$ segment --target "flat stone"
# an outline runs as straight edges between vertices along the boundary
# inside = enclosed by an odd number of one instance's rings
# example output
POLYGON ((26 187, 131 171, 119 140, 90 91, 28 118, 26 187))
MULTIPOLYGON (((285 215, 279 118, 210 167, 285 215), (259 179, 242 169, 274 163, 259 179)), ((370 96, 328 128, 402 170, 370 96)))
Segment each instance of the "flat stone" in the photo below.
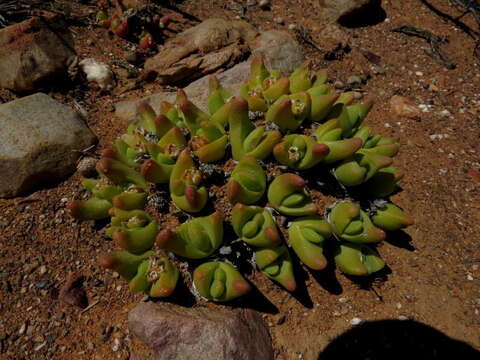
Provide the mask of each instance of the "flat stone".
POLYGON ((68 67, 75 57, 75 53, 73 49, 73 41, 70 33, 66 30, 68 26, 62 26, 62 20, 57 16, 51 16, 46 18, 40 17, 33 17, 20 23, 15 24, 0 30, 0 82, 0 86, 19 92, 30 92, 48 83, 66 78, 68 67))
POLYGON ((269 334, 261 316, 255 311, 248 309, 242 309, 238 310, 200 307, 187 308, 171 304, 147 302, 138 304, 129 314, 128 323, 130 331, 156 352, 155 360, 273 360, 273 351, 269 334))
POLYGON ((42 183, 56 181, 74 172, 80 151, 92 145, 96 138, 84 123, 75 111, 59 103, 45 94, 38 93, 0 105, 0 166, 0 197, 14 197, 25 193, 42 183))
POLYGON ((247 55, 250 51, 249 45, 258 34, 253 26, 243 21, 232 21, 216 18, 211 18, 179 34, 167 42, 160 50, 158 54, 146 61, 145 66, 145 74, 156 74, 156 81, 162 84, 173 84, 198 78, 223 68, 230 68, 247 55))
MULTIPOLYGON (((150 104, 153 109, 158 109, 160 105, 161 101, 166 101, 173 102, 176 96, 176 92, 169 92, 165 91, 135 100, 123 101, 115 104, 115 115, 122 120, 129 123, 135 120, 137 107, 140 102, 146 102, 150 104)), ((250 65, 249 60, 236 65, 222 73, 215 74, 223 86, 234 95, 238 95, 241 83, 248 79, 250 71, 250 65)), ((208 75, 193 82, 184 89, 190 101, 202 109, 206 111, 207 107, 208 89, 208 75)))
POLYGON ((279 30, 269 30, 260 34, 251 45, 253 55, 261 55, 264 59, 267 68, 278 70, 285 76, 287 76, 300 65, 304 62, 305 59, 300 46, 298 43, 288 32, 279 30))

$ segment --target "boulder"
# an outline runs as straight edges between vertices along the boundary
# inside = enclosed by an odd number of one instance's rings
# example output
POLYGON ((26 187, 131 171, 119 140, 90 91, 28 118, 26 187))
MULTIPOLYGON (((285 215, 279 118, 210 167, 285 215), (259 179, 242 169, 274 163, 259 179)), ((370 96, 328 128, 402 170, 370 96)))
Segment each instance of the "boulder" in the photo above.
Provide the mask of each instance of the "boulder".
POLYGON ((0 105, 0 169, 0 197, 12 197, 23 194, 41 183, 58 180, 75 171, 76 163, 81 151, 92 145, 95 141, 95 137, 75 111, 59 103, 50 97, 42 93, 32 95, 0 105))
POLYGON ((62 25, 61 19, 57 16, 53 16, 46 18, 34 17, 19 23, 0 30, 0 82, 0 86, 19 92, 29 92, 37 89, 43 85, 59 79, 66 78, 68 67, 75 57, 71 35, 66 31, 67 27, 62 25))
POLYGON ((370 6, 379 2, 378 0, 320 0, 320 6, 322 7, 323 15, 327 20, 333 21, 340 21, 344 18, 352 17, 359 12, 366 7, 370 6))
MULTIPOLYGON (((166 101, 173 102, 176 96, 175 92, 163 91, 140 99, 123 101, 115 104, 115 115, 119 118, 127 123, 134 121, 136 117, 136 110, 139 103, 143 101, 149 103, 154 109, 158 109, 161 101, 166 101)), ((250 71, 250 63, 247 61, 238 64, 222 73, 216 75, 223 86, 234 95, 238 95, 241 83, 248 79, 250 71)), ((190 101, 191 101, 205 111, 207 110, 208 86, 208 75, 193 82, 184 89, 190 101)))
POLYGON ((264 58, 266 65, 269 69, 275 69, 280 71, 284 76, 288 76, 295 69, 305 61, 300 45, 287 31, 273 30, 269 30, 260 34, 251 45, 253 55, 260 55, 264 58))
POLYGON ((268 331, 260 315, 255 311, 248 309, 237 309, 239 310, 201 307, 187 308, 171 304, 146 302, 139 304, 128 315, 128 325, 131 332, 157 353, 155 360, 273 360, 273 351, 268 331))
POLYGON ((221 68, 230 68, 240 60, 248 56, 250 49, 249 45, 258 34, 254 27, 243 21, 228 21, 223 19, 211 18, 179 34, 170 40, 162 47, 157 55, 147 60, 145 64, 145 74, 155 74, 158 82, 162 84, 171 84, 180 83, 187 79, 191 80, 216 71, 221 68))

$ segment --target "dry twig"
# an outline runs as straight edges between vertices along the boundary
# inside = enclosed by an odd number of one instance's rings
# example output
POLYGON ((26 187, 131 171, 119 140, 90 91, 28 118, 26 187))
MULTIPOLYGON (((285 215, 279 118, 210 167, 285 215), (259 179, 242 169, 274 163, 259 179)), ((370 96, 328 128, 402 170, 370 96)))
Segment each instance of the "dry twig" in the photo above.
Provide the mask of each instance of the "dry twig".
POLYGON ((447 38, 434 35, 432 32, 414 27, 410 25, 403 25, 398 27, 391 30, 392 32, 396 32, 406 34, 404 35, 419 37, 426 40, 429 43, 430 47, 425 49, 425 52, 440 64, 446 68, 450 70, 454 69, 456 65, 447 59, 447 58, 442 52, 440 48, 442 44, 444 44, 449 41, 447 38))

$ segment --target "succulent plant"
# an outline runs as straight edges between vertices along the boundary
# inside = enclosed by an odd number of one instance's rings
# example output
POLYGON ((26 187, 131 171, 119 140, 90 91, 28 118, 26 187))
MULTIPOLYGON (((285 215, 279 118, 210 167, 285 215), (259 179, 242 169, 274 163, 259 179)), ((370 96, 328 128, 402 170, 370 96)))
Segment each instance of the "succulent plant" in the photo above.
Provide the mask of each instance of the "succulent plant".
POLYGON ((385 238, 385 232, 381 229, 375 227, 367 213, 360 209, 358 205, 352 202, 340 202, 333 207, 329 215, 329 222, 335 235, 344 240, 355 243, 375 243, 383 241, 385 238))
POLYGON ((274 147, 273 153, 277 161, 282 164, 286 165, 293 169, 300 170, 310 169, 322 161, 329 154, 329 148, 324 144, 319 144, 309 136, 298 134, 292 134, 284 137, 282 141, 274 147))
POLYGON ((110 226, 106 231, 106 235, 112 238, 121 248, 134 254, 140 254, 150 249, 153 245, 158 232, 158 228, 156 222, 149 214, 142 210, 124 210, 116 208, 110 208, 110 214, 112 217, 110 226))
POLYGON ((113 270, 119 274, 125 279, 129 281, 134 278, 138 271, 138 267, 143 261, 148 260, 149 257, 154 255, 154 251, 147 251, 143 253, 137 255, 127 251, 115 251, 104 255, 100 256, 98 261, 101 266, 107 269, 113 270))
POLYGON ((346 274, 356 276, 367 276, 382 269, 385 265, 384 261, 383 261, 376 250, 367 245, 363 244, 341 243, 337 248, 334 255, 336 263, 340 270, 346 274))
POLYGON ((172 295, 179 277, 179 272, 175 265, 166 257, 159 256, 153 251, 148 251, 138 256, 126 251, 118 251, 101 256, 99 262, 102 267, 116 271, 129 282, 129 288, 133 293, 142 291, 153 297, 166 297, 172 295))
POLYGON ((210 256, 213 252, 219 248, 223 241, 223 220, 221 215, 217 212, 208 216, 195 218, 182 224, 174 229, 163 229, 158 235, 156 241, 158 247, 172 252, 177 255, 190 259, 200 259, 210 256))
POLYGON ((75 200, 69 203, 68 207, 71 215, 76 219, 81 220, 99 220, 104 219, 109 217, 109 211, 112 206, 111 202, 107 200, 94 197, 88 200, 75 200))
POLYGON ((170 176, 170 191, 173 202, 181 209, 188 212, 198 212, 202 210, 206 204, 208 197, 208 193, 206 188, 202 183, 202 174, 195 166, 194 162, 188 150, 183 150, 180 154, 170 176))
POLYGON ((366 126, 361 126, 358 131, 354 134, 354 138, 360 138, 363 142, 363 148, 370 149, 376 153, 380 155, 391 157, 397 155, 400 145, 394 139, 376 134, 373 134, 372 129, 366 126))
POLYGON ((323 246, 326 240, 331 237, 332 231, 330 225, 321 217, 316 215, 297 218, 291 224, 288 230, 288 242, 302 262, 311 269, 317 270, 321 270, 325 268, 327 264, 327 261, 323 253, 323 246))
POLYGON ((235 167, 226 186, 227 197, 232 204, 238 203, 251 204, 255 203, 262 198, 266 189, 266 176, 264 171, 253 156, 245 155, 235 167))
POLYGON ((290 82, 288 78, 279 76, 281 75, 276 71, 269 72, 266 68, 262 57, 258 56, 253 56, 251 63, 251 67, 250 78, 242 86, 240 90, 240 96, 248 102, 248 107, 250 111, 267 111, 269 105, 275 101, 280 97, 289 93, 290 82))
POLYGON ((210 115, 214 115, 219 110, 229 101, 232 96, 227 90, 223 87, 215 76, 210 76, 208 85, 209 87, 208 104, 208 108, 210 115))
POLYGON ((270 155, 274 146, 281 140, 281 133, 277 131, 268 131, 262 126, 257 127, 249 120, 248 113, 248 104, 243 98, 235 98, 230 102, 231 109, 229 115, 230 141, 232 149, 232 158, 239 161, 245 155, 250 155, 257 159, 262 160, 270 155))
POLYGON ((322 161, 328 164, 349 158, 357 152, 362 147, 363 143, 362 139, 358 138, 354 138, 342 139, 342 129, 340 126, 340 120, 336 119, 331 119, 316 128, 313 134, 319 144, 324 144, 329 148, 329 152, 322 161))
POLYGON ((112 205, 116 208, 125 210, 144 209, 147 201, 147 193, 143 189, 136 186, 130 186, 118 195, 113 196, 112 201, 112 205))
POLYGON ((83 179, 82 184, 92 194, 92 198, 87 200, 74 200, 68 206, 71 214, 74 218, 82 220, 97 220, 104 219, 109 217, 109 210, 114 206, 126 210, 143 209, 146 202, 147 194, 143 189, 133 185, 126 187, 111 184, 106 178, 94 179, 83 179))
POLYGON ((270 212, 267 209, 256 206, 249 206, 238 203, 234 207, 232 211, 232 225, 237 236, 249 245, 256 247, 266 247, 277 246, 281 244, 281 239, 274 219, 270 212))
POLYGON ((346 186, 356 186, 366 182, 379 172, 381 169, 389 167, 392 163, 393 159, 387 156, 381 155, 377 153, 372 149, 360 149, 350 158, 345 160, 336 167, 334 174, 339 182, 346 186))
POLYGON ((331 111, 333 106, 338 99, 338 96, 335 92, 330 86, 324 84, 316 87, 313 87, 307 90, 311 100, 311 105, 310 110, 309 119, 314 122, 321 122, 325 120, 328 116, 331 111))
POLYGON ((374 224, 384 230, 391 231, 395 231, 404 228, 413 224, 414 222, 413 218, 409 216, 401 209, 397 206, 391 203, 386 203, 377 207, 375 214, 371 217, 374 224))
POLYGON ((303 216, 316 214, 318 210, 316 206, 312 201, 308 193, 305 188, 306 184, 305 180, 299 176, 291 173, 286 173, 275 178, 269 186, 267 195, 270 204, 282 214, 292 216, 303 216))
POLYGON ((266 113, 265 117, 267 121, 275 123, 282 131, 295 130, 310 116, 311 108, 311 99, 309 94, 305 92, 300 92, 295 94, 285 95, 282 96, 271 105, 266 113))
POLYGON ((179 276, 179 272, 176 266, 165 256, 156 256, 154 255, 149 257, 149 259, 142 262, 138 267, 137 274, 130 280, 129 285, 130 290, 134 293, 141 292, 143 291, 152 297, 167 297, 171 295, 175 289, 179 276))
POLYGON ((209 300, 212 300, 218 302, 227 302, 246 294, 251 290, 251 286, 233 266, 224 262, 208 262, 202 264, 195 269, 193 275, 193 281, 195 288, 201 296, 209 300))
POLYGON ((376 197, 385 197, 391 194, 398 188, 399 184, 405 175, 396 168, 392 166, 388 166, 379 170, 372 177, 365 185, 368 189, 369 193, 376 197))
POLYGON ((208 121, 201 124, 199 129, 196 134, 191 137, 189 144, 195 155, 199 158, 200 162, 206 163, 215 162, 224 158, 226 149, 228 142, 228 136, 224 133, 223 128, 221 128, 215 123, 211 121, 208 121))
POLYGON ((96 166, 97 171, 103 176, 108 178, 114 183, 118 185, 128 185, 133 184, 138 186, 143 189, 148 190, 148 184, 144 177, 138 172, 135 169, 112 157, 103 156, 98 162, 96 166))
POLYGON ((306 63, 300 66, 292 72, 289 78, 290 82, 290 92, 293 93, 301 92, 324 85, 327 79, 327 70, 321 70, 312 75, 310 69, 309 64, 306 63))
MULTIPOLYGON (((106 232, 124 250, 110 253, 99 259, 101 266, 117 271, 127 280, 131 291, 142 291, 156 298, 172 295, 180 273, 171 260, 151 249, 155 246, 180 257, 173 261, 187 261, 225 255, 220 247, 223 242, 223 216, 218 212, 205 216, 194 217, 174 228, 165 227, 159 231, 156 221, 144 210, 152 183, 168 184, 172 201, 179 209, 197 215, 206 207, 208 191, 199 168, 207 175, 214 166, 200 163, 218 162, 225 159, 230 142, 233 160, 238 161, 225 186, 226 196, 233 206, 230 213, 233 230, 242 241, 253 247, 256 264, 260 271, 290 291, 295 291, 296 285, 289 245, 306 266, 315 270, 322 270, 328 263, 322 248, 330 240, 335 248, 335 263, 344 274, 359 276, 371 275, 385 266, 373 245, 385 239, 385 231, 394 231, 413 224, 413 220, 394 204, 378 199, 367 213, 354 202, 339 202, 332 208, 326 221, 321 217, 306 188, 305 180, 294 173, 285 173, 275 177, 269 185, 261 161, 273 154, 277 162, 299 171, 311 169, 321 163, 329 165, 338 181, 347 187, 356 186, 375 197, 387 197, 395 191, 404 175, 391 164, 399 149, 399 142, 377 134, 362 122, 372 107, 372 100, 354 104, 354 92, 338 93, 328 84, 325 70, 313 74, 305 63, 286 78, 274 70, 268 71, 261 57, 253 57, 249 80, 242 85, 239 97, 233 97, 213 75, 209 80, 208 112, 203 111, 189 100, 184 90, 178 90, 174 103, 161 102, 157 112, 147 102, 141 102, 137 110, 137 118, 111 148, 102 151, 96 167, 99 177, 84 179, 81 184, 92 194, 89 200, 76 200, 68 205, 73 217, 84 220, 97 220, 112 217, 106 232), (252 205, 262 200, 266 189, 270 206, 283 215, 293 217, 288 228, 288 246, 283 243, 280 230, 270 208, 252 205), (312 129, 298 129, 317 122, 312 129), (283 138, 280 131, 270 129, 277 127, 286 134, 283 138)), ((200 295, 209 300, 226 302, 247 293, 252 287, 232 265, 218 261, 200 264, 193 273, 194 286, 200 295)), ((136 22, 122 22, 121 13, 110 18, 105 7, 98 16, 99 23, 108 23, 120 36, 140 36, 140 47, 153 48, 155 34, 151 27, 135 29, 136 22)), ((152 24, 161 28, 161 17, 153 16, 152 24)), ((271 165, 268 159, 265 166, 270 173, 271 165)))
POLYGON ((372 99, 368 99, 363 103, 353 104, 349 104, 354 95, 350 93, 343 93, 337 100, 329 115, 329 118, 334 118, 339 119, 343 137, 349 137, 353 136, 360 126, 372 107, 373 103, 372 99))
POLYGON ((296 287, 296 282, 294 274, 292 260, 287 247, 284 245, 276 247, 261 248, 255 251, 255 261, 260 271, 268 277, 277 282, 289 291, 295 291, 296 287))

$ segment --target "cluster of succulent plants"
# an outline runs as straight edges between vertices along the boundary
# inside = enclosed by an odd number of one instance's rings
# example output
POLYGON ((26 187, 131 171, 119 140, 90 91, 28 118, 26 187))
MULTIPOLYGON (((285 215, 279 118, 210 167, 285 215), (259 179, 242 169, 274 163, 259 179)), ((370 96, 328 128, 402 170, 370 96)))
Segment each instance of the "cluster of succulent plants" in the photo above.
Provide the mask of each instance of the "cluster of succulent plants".
POLYGON ((167 28, 170 21, 169 16, 161 16, 148 8, 140 10, 136 8, 138 4, 133 0, 113 0, 114 6, 110 6, 110 1, 106 0, 101 0, 97 2, 98 11, 95 18, 98 25, 109 30, 116 35, 122 38, 126 38, 138 43, 138 46, 142 49, 153 49, 161 38, 162 31, 167 28))
POLYGON ((305 266, 316 271, 324 269, 329 261, 323 250, 327 241, 334 250, 333 257, 339 269, 349 276, 366 276, 381 270, 385 264, 374 246, 386 238, 386 231, 397 231, 414 222, 397 206, 385 199, 396 190, 402 175, 392 164, 392 158, 398 152, 399 144, 392 139, 375 134, 363 122, 372 105, 371 101, 355 104, 352 93, 337 94, 327 82, 326 71, 320 71, 312 75, 308 66, 301 66, 288 77, 282 77, 278 72, 267 70, 261 57, 253 57, 250 78, 242 87, 238 97, 231 96, 213 76, 209 80, 208 112, 202 111, 179 89, 175 103, 163 102, 155 112, 146 102, 138 105, 137 120, 115 143, 113 148, 103 150, 97 165, 98 179, 83 179, 83 186, 92 194, 89 200, 74 200, 69 206, 73 217, 83 220, 111 219, 105 233, 121 249, 102 256, 99 262, 103 267, 115 270, 127 280, 133 292, 143 291, 153 297, 162 297, 172 294, 180 274, 175 264, 177 260, 198 264, 198 260, 206 261, 193 270, 193 288, 201 297, 215 301, 229 301, 248 292, 252 287, 233 264, 221 259, 221 247, 237 240, 224 238, 224 228, 229 222, 239 240, 252 249, 256 266, 260 272, 290 291, 296 290, 292 250, 305 266), (325 210, 325 218, 310 196, 306 181, 299 174, 308 169, 311 177, 330 170, 342 186, 370 194, 373 200, 369 209, 363 209, 354 201, 342 201, 325 210), (174 228, 162 226, 145 209, 151 186, 168 186, 172 206, 189 215, 189 220, 174 228), (202 171, 206 164, 223 165, 230 155, 235 165, 222 189, 231 207, 223 211, 207 210, 210 196, 207 177, 202 171), (276 160, 286 172, 273 177, 265 169, 276 160), (279 217, 288 219, 288 229, 284 229, 279 217))

